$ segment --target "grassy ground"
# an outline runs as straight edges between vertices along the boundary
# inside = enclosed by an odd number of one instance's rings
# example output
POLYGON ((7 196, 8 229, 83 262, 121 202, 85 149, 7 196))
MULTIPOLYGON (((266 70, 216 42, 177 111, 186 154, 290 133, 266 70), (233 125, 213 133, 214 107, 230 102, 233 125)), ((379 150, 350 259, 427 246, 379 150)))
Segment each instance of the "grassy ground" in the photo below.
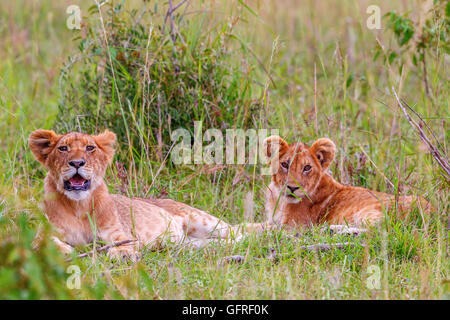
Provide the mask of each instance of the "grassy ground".
MULTIPOLYGON (((332 172, 341 182, 393 193, 421 195, 429 199, 438 210, 434 215, 423 217, 415 210, 407 221, 387 220, 362 237, 330 236, 317 228, 295 235, 282 232, 252 236, 234 245, 216 245, 200 250, 182 250, 175 246, 156 252, 143 252, 143 259, 137 264, 111 262, 104 254, 65 262, 50 242, 44 242, 40 249, 32 249, 32 242, 39 228, 44 235, 49 230, 39 203, 42 199, 44 170, 33 158, 27 147, 27 136, 35 128, 52 128, 58 111, 59 76, 63 63, 76 49, 72 31, 67 29, 65 10, 73 1, 22 1, 0 3, 0 160, 0 298, 38 298, 245 299, 428 299, 449 298, 448 219, 448 183, 440 176, 438 167, 398 109, 390 91, 391 85, 424 117, 446 150, 448 143, 448 56, 433 53, 427 61, 428 80, 432 91, 432 99, 426 95, 420 70, 409 64, 400 73, 397 66, 372 59, 377 41, 387 48, 396 45, 390 32, 368 30, 366 8, 371 4, 379 4, 382 14, 390 10, 410 14, 417 20, 420 15, 420 1, 256 1, 248 3, 252 11, 242 8, 243 21, 235 29, 236 34, 258 60, 256 90, 264 102, 257 126, 262 129, 270 118, 271 128, 278 128, 283 137, 310 142, 324 135, 334 140, 339 148, 332 172), (303 251, 300 246, 319 243, 352 242, 353 246, 322 253, 303 251), (66 284, 71 275, 67 268, 72 265, 79 266, 81 273, 81 289, 70 289, 66 284), (247 257, 244 264, 220 264, 223 256, 242 255, 247 257), (378 274, 379 288, 368 285, 378 274), (277 254, 276 259, 269 259, 272 248, 277 254)), ((270 178, 259 176, 252 168, 192 166, 166 167, 151 153, 146 161, 132 159, 127 170, 128 183, 124 192, 137 196, 166 196, 203 209, 232 223, 241 222, 245 219, 263 220, 263 195, 270 178), (246 199, 254 199, 254 216, 246 212, 246 199)), ((117 167, 107 172, 107 181, 112 192, 124 191, 117 167)), ((218 4, 195 4, 204 12, 214 12, 216 19, 227 19, 227 10, 218 4)), ((83 11, 93 4, 87 1, 80 4, 83 11)))

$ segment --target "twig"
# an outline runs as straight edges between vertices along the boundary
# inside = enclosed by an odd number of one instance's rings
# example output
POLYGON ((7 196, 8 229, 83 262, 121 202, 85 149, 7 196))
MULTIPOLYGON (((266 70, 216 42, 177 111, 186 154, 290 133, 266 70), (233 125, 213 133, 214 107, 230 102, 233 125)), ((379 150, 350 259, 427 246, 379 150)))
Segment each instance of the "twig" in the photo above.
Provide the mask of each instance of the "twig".
POLYGON ((172 14, 182 5, 188 0, 183 0, 178 4, 173 7, 173 4, 171 0, 169 0, 169 8, 165 16, 163 25, 162 29, 162 33, 164 34, 165 28, 166 23, 168 18, 170 17, 170 21, 171 29, 170 34, 171 32, 171 38, 173 42, 175 42, 176 36, 173 32, 174 29, 173 18, 172 14))
MULTIPOLYGON (((343 243, 341 243, 327 244, 321 243, 313 245, 303 246, 300 247, 300 250, 315 251, 319 252, 322 251, 328 251, 334 249, 340 249, 345 248, 349 246, 352 247, 356 247, 355 243, 347 242, 343 243)), ((365 246, 365 244, 358 244, 358 246, 366 247, 365 246)))
POLYGON ((421 125, 423 124, 428 130, 433 137, 436 142, 439 146, 441 151, 443 152, 445 157, 447 157, 447 155, 444 149, 444 147, 437 138, 434 132, 433 131, 423 119, 419 113, 418 113, 408 105, 408 103, 403 99, 401 99, 401 101, 410 111, 416 115, 419 120, 419 124, 421 125))
POLYGON ((421 127, 415 122, 407 112, 405 108, 398 97, 394 87, 392 87, 393 93, 397 101, 399 106, 410 124, 417 132, 422 141, 426 144, 430 152, 441 167, 444 171, 445 178, 450 181, 450 167, 447 161, 441 154, 439 150, 432 144, 430 140, 425 134, 421 127))
POLYGON ((235 263, 241 264, 245 262, 245 257, 241 255, 233 255, 231 256, 227 256, 223 258, 220 264, 223 265, 230 262, 235 263))
MULTIPOLYGON (((299 247, 300 250, 315 251, 319 252, 332 250, 333 249, 343 249, 349 247, 354 247, 358 246, 365 247, 365 244, 361 243, 357 244, 349 242, 343 243, 335 243, 331 244, 319 243, 314 245, 302 246, 299 247)), ((238 255, 233 255, 231 256, 227 256, 223 258, 219 264, 223 266, 227 263, 233 263, 242 264, 246 262, 246 256, 238 255)), ((253 259, 260 260, 266 259, 274 263, 279 260, 279 254, 272 248, 270 248, 270 251, 267 257, 263 258, 255 258, 253 259)))
MULTIPOLYGON (((125 240, 114 243, 102 246, 88 252, 78 255, 77 258, 81 258, 92 255, 95 252, 93 251, 101 252, 110 249, 110 248, 119 246, 133 242, 137 241, 135 240, 125 240)), ((70 262, 72 259, 73 258, 70 258, 66 259, 66 262, 70 262)))
POLYGON ((357 236, 367 232, 367 229, 363 228, 353 227, 345 225, 330 225, 321 229, 322 232, 322 230, 327 231, 329 231, 334 234, 347 235, 355 235, 357 236))
POLYGON ((432 100, 431 92, 428 80, 426 63, 426 59, 425 58, 426 54, 425 50, 422 50, 422 54, 423 58, 422 60, 423 68, 423 78, 425 86, 425 91, 427 96, 432 100))
POLYGON ((172 13, 176 10, 183 4, 188 0, 184 0, 182 1, 174 7, 173 8, 171 13, 172 13))

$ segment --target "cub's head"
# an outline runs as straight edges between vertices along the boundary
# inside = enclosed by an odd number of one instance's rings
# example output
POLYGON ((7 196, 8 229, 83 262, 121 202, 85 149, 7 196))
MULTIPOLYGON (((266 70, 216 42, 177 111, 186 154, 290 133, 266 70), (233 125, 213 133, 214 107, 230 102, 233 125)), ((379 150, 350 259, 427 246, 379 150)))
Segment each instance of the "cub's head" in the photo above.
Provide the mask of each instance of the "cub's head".
POLYGON ((267 158, 271 159, 272 179, 275 188, 279 191, 283 191, 281 195, 288 203, 298 203, 301 199, 313 196, 323 175, 333 160, 335 155, 336 148, 334 143, 330 140, 326 138, 319 139, 310 146, 303 143, 294 143, 290 145, 279 136, 270 136, 264 142, 264 151, 267 158), (276 151, 278 148, 278 156, 276 151))
POLYGON ((116 135, 108 130, 101 134, 96 136, 75 132, 59 135, 52 131, 39 129, 31 133, 28 140, 30 149, 38 161, 42 163, 49 171, 51 177, 56 185, 58 191, 64 194, 69 198, 73 200, 82 200, 88 197, 94 189, 101 184, 107 166, 111 161, 114 155, 114 145, 116 141, 116 135))

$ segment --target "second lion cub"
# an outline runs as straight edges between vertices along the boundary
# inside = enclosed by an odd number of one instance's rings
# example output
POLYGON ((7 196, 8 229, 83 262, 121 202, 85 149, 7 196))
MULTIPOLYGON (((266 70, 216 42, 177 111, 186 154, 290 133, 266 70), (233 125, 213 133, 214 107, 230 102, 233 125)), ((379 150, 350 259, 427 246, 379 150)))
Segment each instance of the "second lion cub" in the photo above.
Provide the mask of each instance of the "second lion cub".
MULTIPOLYGON (((335 145, 331 140, 324 138, 319 139, 310 146, 300 142, 289 145, 285 140, 278 136, 271 136, 265 140, 264 150, 267 157, 272 159, 271 163, 273 175, 266 196, 266 210, 267 222, 292 226, 302 226, 328 222, 330 224, 347 224, 360 225, 379 221, 384 215, 384 211, 389 211, 396 204, 394 195, 370 190, 365 188, 343 185, 334 179, 327 170, 334 158, 336 149, 335 145), (274 156, 274 149, 278 147, 278 157, 274 156)), ((428 201, 420 197, 408 196, 399 196, 397 204, 398 212, 405 213, 412 208, 414 204, 421 208, 425 213, 429 213, 433 208, 428 201)))

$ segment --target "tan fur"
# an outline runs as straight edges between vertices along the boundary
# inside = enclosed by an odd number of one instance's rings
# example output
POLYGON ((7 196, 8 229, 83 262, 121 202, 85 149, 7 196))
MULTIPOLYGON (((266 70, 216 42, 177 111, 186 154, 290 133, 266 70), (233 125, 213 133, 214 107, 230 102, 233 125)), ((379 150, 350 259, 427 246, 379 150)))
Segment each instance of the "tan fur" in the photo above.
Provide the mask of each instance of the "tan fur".
POLYGON ((62 135, 46 130, 38 130, 31 133, 29 140, 29 146, 34 155, 48 170, 44 185, 44 205, 46 216, 56 228, 60 238, 53 237, 56 244, 65 254, 71 252, 73 246, 88 244, 94 240, 94 235, 100 240, 111 243, 132 239, 137 240, 138 245, 124 245, 110 249, 108 254, 120 257, 127 256, 132 258, 137 256, 137 247, 146 246, 161 245, 163 240, 178 242, 186 240, 196 246, 204 245, 207 239, 228 238, 233 232, 238 238, 242 231, 258 230, 264 227, 258 224, 243 226, 231 226, 203 211, 169 199, 150 199, 130 198, 120 195, 109 193, 103 178, 108 164, 112 161, 116 137, 114 133, 106 131, 102 134, 95 136, 74 132, 62 135), (86 181, 90 180, 90 188, 86 190, 67 190, 65 184, 78 174, 86 181), (74 168, 73 161, 85 161, 80 168, 74 168), (67 150, 59 149, 67 146, 67 150))
POLYGON ((355 225, 368 224, 380 221, 384 216, 384 212, 391 212, 396 205, 401 217, 408 213, 415 204, 426 213, 430 212, 433 208, 428 201, 420 197, 408 196, 401 196, 396 200, 394 195, 379 192, 359 187, 345 186, 334 180, 328 171, 328 167, 334 159, 336 147, 331 140, 324 138, 319 139, 310 146, 300 142, 289 145, 281 138, 277 136, 271 136, 265 140, 265 152, 267 157, 271 159, 271 163, 273 175, 266 196, 266 217, 268 222, 291 226, 305 226, 327 222, 331 224, 350 224, 355 225), (291 195, 287 186, 299 188, 292 193, 296 196, 291 195), (282 166, 288 163, 288 169, 282 166), (278 155, 274 153, 278 150, 278 155))

